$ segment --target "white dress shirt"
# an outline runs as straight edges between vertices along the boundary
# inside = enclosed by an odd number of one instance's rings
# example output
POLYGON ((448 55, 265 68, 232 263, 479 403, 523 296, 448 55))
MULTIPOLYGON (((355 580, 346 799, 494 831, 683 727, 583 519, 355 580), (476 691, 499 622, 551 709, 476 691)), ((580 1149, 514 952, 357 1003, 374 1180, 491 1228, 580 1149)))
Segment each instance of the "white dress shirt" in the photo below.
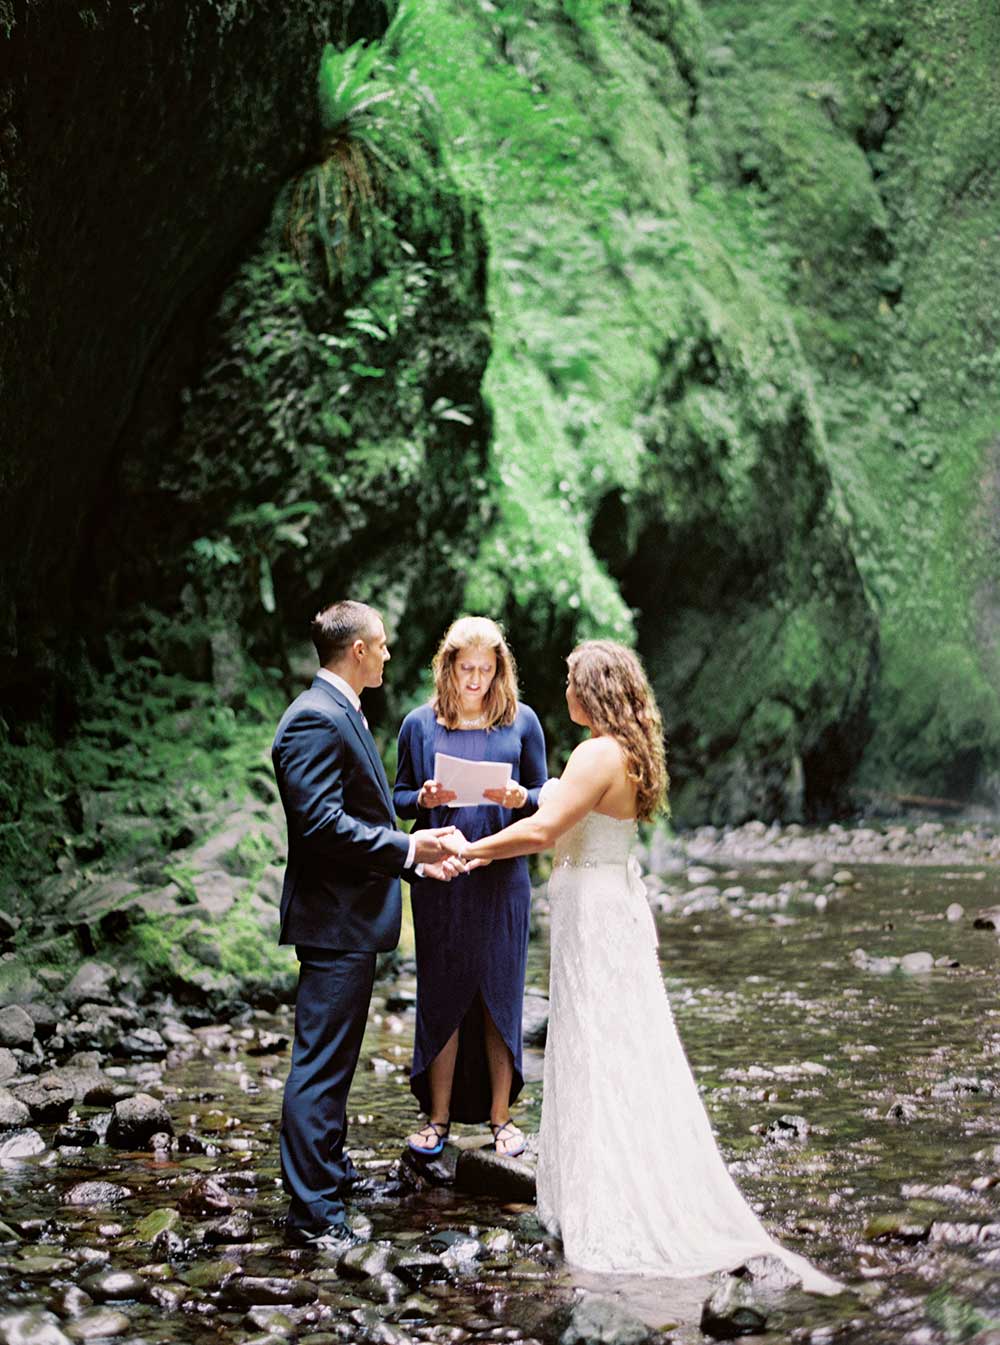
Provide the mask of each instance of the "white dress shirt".
MULTIPOLYGON (((360 697, 351 685, 342 677, 324 667, 319 667, 316 675, 336 688, 345 696, 361 718, 366 730, 368 729, 368 723, 361 709, 360 697)), ((412 868, 415 854, 415 840, 410 837, 405 867, 412 868)))

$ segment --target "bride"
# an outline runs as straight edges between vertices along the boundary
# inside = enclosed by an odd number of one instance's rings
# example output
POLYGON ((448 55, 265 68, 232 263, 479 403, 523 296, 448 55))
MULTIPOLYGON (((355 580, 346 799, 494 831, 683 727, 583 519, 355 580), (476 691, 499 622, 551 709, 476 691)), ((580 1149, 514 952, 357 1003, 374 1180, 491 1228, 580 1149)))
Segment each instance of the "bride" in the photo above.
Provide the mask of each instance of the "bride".
POLYGON ((638 820, 649 820, 663 804, 667 783, 660 715, 638 657, 622 645, 600 640, 579 645, 569 657, 566 697, 570 718, 592 735, 575 749, 560 780, 546 783, 537 813, 467 846, 461 858, 482 863, 556 848, 549 892, 551 911, 550 1016, 545 1056, 538 1173, 538 1209, 543 1225, 561 1237, 567 1261, 591 1271, 687 1277, 738 1267, 753 1255, 779 1256, 812 1292, 837 1293, 842 1287, 770 1237, 742 1196, 724 1165, 674 1024, 658 965, 655 928, 636 862, 629 858, 638 820))

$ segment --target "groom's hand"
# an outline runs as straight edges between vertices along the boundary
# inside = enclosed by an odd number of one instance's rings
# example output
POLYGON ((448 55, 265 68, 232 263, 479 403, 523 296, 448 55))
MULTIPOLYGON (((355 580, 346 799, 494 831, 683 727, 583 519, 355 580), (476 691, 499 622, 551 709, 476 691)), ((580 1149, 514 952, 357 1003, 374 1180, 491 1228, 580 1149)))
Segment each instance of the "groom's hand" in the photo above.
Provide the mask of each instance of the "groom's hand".
POLYGON ((410 834, 414 844, 413 859, 414 864, 435 864, 451 855, 458 855, 466 843, 465 838, 453 826, 421 830, 410 834))

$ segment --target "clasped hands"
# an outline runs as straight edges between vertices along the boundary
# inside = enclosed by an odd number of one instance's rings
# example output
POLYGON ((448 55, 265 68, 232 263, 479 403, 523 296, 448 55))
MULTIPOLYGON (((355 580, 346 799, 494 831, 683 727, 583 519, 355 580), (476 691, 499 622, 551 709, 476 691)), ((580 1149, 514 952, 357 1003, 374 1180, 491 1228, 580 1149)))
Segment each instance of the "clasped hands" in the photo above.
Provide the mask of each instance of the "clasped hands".
POLYGON ((423 875, 439 881, 449 881, 456 876, 483 866, 490 861, 474 858, 467 861, 463 856, 470 844, 461 831, 452 825, 440 828, 430 829, 414 832, 414 862, 423 865, 423 875))

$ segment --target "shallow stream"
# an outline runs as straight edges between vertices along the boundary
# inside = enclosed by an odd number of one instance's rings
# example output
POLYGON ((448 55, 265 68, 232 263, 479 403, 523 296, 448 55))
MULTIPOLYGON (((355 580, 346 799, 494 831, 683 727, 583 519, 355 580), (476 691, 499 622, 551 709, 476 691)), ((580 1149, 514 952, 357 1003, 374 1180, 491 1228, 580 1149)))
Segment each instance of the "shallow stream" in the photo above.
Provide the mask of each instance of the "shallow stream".
MULTIPOLYGON (((1000 1002, 1000 948, 995 930, 973 928, 974 913, 999 901, 993 871, 895 867, 853 865, 853 879, 826 885, 826 907, 800 865, 740 866, 712 875, 718 898, 704 896, 706 884, 671 879, 672 911, 658 915, 663 967, 678 1024, 723 1148, 745 1193, 777 1236, 850 1285, 852 1292, 828 1301, 793 1293, 768 1307, 771 1339, 875 1343, 957 1341, 1000 1321, 1000 1002), (916 952, 958 964, 910 975, 877 960, 916 952)), ((25 1238, 0 1248, 0 1295, 6 1310, 49 1307, 72 1338, 100 1321, 73 1288, 107 1269, 139 1272, 150 1293, 107 1303, 107 1322, 123 1340, 198 1342, 375 1340, 391 1345, 410 1340, 557 1340, 570 1302, 584 1289, 609 1295, 678 1342, 700 1341, 699 1312, 712 1284, 599 1281, 569 1272, 543 1236, 530 1205, 504 1205, 439 1188, 403 1194, 392 1180, 404 1137, 417 1119, 405 1078, 412 1037, 412 977, 378 986, 354 1092, 350 1141, 357 1163, 381 1180, 354 1208, 398 1249, 421 1247, 440 1230, 511 1230, 516 1243, 388 1304, 375 1301, 320 1256, 283 1248, 279 1233, 284 1201, 277 1180, 276 1134, 287 1049, 262 1033, 290 1034, 290 1011, 256 1012, 243 1023, 195 1027, 195 1042, 158 1064, 121 1063, 110 1072, 165 1099, 181 1142, 167 1154, 122 1155, 104 1146, 51 1148, 0 1169, 0 1215, 25 1238), (252 1214, 250 1240, 212 1247, 203 1238, 210 1211, 186 1215, 182 1198, 202 1176, 218 1176, 233 1205, 252 1214), (252 1276, 301 1278, 319 1291, 311 1303, 250 1307, 224 1291, 223 1261, 252 1276), (98 1179, 128 1186, 132 1194, 111 1208, 69 1207, 62 1201, 73 1184, 98 1179), (177 1241, 150 1244, 138 1221, 158 1208, 182 1209, 177 1241)), ((541 1097, 541 1051, 527 1051, 527 1084, 516 1117, 528 1131, 537 1129, 541 1097)), ((547 951, 544 918, 530 953, 529 984, 545 990, 547 951)), ((38 1127, 48 1146, 55 1146, 56 1125, 38 1127)), ((487 1134, 459 1127, 460 1143, 487 1134)), ((77 1108, 82 1122, 100 1109, 77 1108)))

